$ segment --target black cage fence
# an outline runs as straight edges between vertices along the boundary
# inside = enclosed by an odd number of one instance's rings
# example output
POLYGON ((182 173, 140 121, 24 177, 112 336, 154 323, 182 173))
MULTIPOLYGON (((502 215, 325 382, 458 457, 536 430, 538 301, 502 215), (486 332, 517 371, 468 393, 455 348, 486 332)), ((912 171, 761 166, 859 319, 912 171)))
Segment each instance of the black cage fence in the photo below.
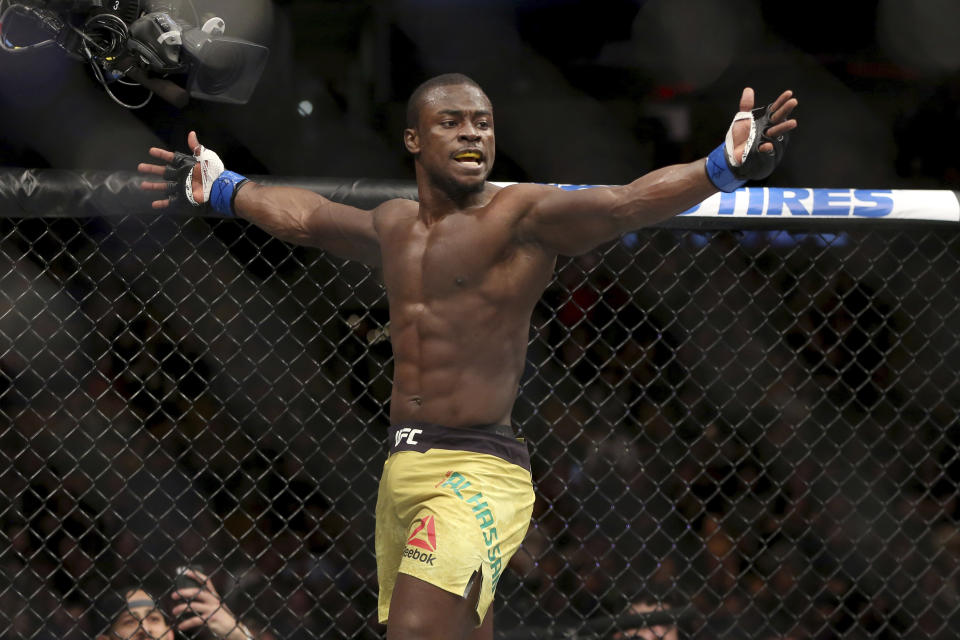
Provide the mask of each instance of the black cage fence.
MULTIPOLYGON (((960 449, 958 350, 960 240, 952 228, 899 224, 895 229, 833 223, 828 230, 737 230, 649 229, 561 264, 533 317, 527 368, 513 418, 531 448, 537 500, 529 534, 501 581, 495 605, 497 635, 507 638, 626 638, 640 629, 669 638, 954 638, 960 625, 958 585, 960 449)), ((243 221, 132 215, 128 216, 0 219, 0 517, 5 535, 0 578, 0 634, 11 639, 95 637, 109 621, 101 603, 135 586, 149 591, 171 620, 177 568, 192 567, 209 576, 226 610, 256 638, 372 638, 384 635, 377 622, 373 508, 385 447, 391 371, 388 312, 377 272, 271 239, 243 221)))

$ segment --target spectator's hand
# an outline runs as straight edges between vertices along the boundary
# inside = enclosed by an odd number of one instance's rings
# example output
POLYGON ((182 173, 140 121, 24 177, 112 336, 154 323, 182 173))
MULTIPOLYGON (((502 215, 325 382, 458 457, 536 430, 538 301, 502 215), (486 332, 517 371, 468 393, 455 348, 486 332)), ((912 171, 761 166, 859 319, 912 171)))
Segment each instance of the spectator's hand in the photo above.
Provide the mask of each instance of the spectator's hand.
POLYGON ((180 631, 205 626, 218 638, 225 640, 253 640, 247 629, 236 618, 222 602, 219 595, 208 576, 187 568, 184 574, 200 583, 202 587, 177 589, 171 596, 175 601, 180 601, 171 609, 175 617, 184 617, 177 626, 180 631))
MULTIPOLYGON (((138 172, 162 179, 162 182, 144 181, 140 185, 143 190, 161 192, 165 195, 170 196, 171 183, 179 184, 180 173, 184 168, 198 157, 201 150, 201 146, 196 133, 192 131, 188 134, 187 143, 192 155, 188 155, 154 147, 150 148, 149 155, 165 163, 161 165, 140 163, 137 168, 138 172)), ((193 198, 198 203, 205 202, 201 171, 192 171, 191 182, 193 198)), ((170 207, 171 197, 151 202, 154 209, 158 209, 170 207)))
MULTIPOLYGON (((773 138, 783 135, 796 128, 797 124, 796 120, 788 118, 798 103, 791 90, 786 90, 770 105, 771 125, 765 132, 768 137, 773 138)), ((733 141, 733 155, 738 158, 743 154, 751 129, 751 123, 750 119, 738 120, 732 125, 733 141)), ((743 90, 740 102, 739 111, 748 112, 754 109, 754 90, 748 87, 743 90)), ((757 147, 759 151, 766 153, 774 152, 773 144, 766 142, 757 147)))

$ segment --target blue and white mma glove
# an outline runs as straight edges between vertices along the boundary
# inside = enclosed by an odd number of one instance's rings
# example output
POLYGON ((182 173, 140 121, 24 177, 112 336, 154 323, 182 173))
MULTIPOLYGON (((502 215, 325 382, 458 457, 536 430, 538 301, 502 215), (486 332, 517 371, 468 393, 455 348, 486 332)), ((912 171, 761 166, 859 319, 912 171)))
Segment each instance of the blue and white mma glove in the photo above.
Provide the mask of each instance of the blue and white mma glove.
POLYGON ((786 133, 774 138, 766 136, 767 129, 773 125, 771 118, 772 104, 768 106, 736 114, 726 135, 725 142, 712 151, 707 158, 707 173, 710 180, 720 191, 729 192, 733 191, 749 180, 760 180, 769 176, 781 160, 790 135, 786 133), (750 132, 742 153, 734 154, 733 127, 736 122, 747 119, 751 121, 750 132), (759 145, 768 142, 773 145, 773 150, 768 152, 759 151, 759 145))
POLYGON ((169 186, 170 206, 182 211, 192 208, 211 208, 224 217, 235 217, 234 200, 240 186, 249 181, 243 176, 231 171, 226 171, 223 162, 216 153, 200 145, 193 155, 175 152, 173 162, 167 165, 164 172, 164 179, 173 183, 169 186), (199 169, 203 192, 203 201, 197 201, 193 194, 193 173, 199 169))

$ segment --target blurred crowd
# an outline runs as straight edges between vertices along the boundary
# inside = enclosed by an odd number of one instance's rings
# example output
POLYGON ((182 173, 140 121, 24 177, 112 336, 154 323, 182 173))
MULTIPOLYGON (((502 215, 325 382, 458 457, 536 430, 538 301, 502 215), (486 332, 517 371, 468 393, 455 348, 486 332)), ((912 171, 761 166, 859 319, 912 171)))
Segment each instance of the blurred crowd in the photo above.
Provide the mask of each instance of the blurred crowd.
POLYGON ((714 234, 701 250, 677 251, 661 244, 666 234, 644 237, 638 252, 620 248, 567 262, 540 309, 537 321, 545 344, 533 344, 531 363, 560 360, 561 369, 540 368, 527 387, 535 456, 540 500, 516 596, 533 598, 516 623, 622 612, 625 595, 640 593, 692 603, 702 617, 681 623, 689 637, 814 638, 949 638, 960 618, 958 584, 957 428, 949 374, 931 369, 935 351, 951 352, 950 331, 920 309, 925 304, 952 306, 950 290, 930 283, 917 290, 891 269, 913 270, 948 251, 956 260, 956 245, 919 232, 871 249, 872 234, 849 234, 826 251, 819 238, 800 235, 759 241, 749 233, 714 234))
MULTIPOLYGON (((659 230, 564 263, 535 313, 528 368, 515 415, 518 429, 531 445, 537 500, 530 534, 499 587, 498 629, 567 628, 625 612, 640 599, 687 612, 677 622, 681 637, 820 638, 948 637, 960 611, 956 579, 960 547, 957 450, 960 437, 943 380, 955 379, 954 363, 930 368, 922 354, 949 351, 950 331, 937 320, 954 302, 944 283, 918 285, 909 275, 957 253, 953 242, 925 234, 900 234, 879 248, 869 233, 851 234, 829 247, 815 237, 794 235, 789 242, 743 233, 694 234, 659 230)), ((391 358, 383 302, 340 306, 328 316, 316 315, 304 348, 318 368, 293 398, 265 363, 224 388, 216 339, 164 312, 163 296, 145 297, 90 253, 84 267, 53 249, 42 277, 24 286, 40 294, 43 281, 69 291, 73 312, 50 296, 34 312, 21 305, 21 340, 2 356, 4 379, 0 410, 11 423, 0 435, 4 460, 0 521, 9 542, 3 550, 0 624, 7 638, 80 638, 98 634, 92 614, 104 594, 145 583, 169 611, 176 568, 191 565, 209 574, 226 607, 259 638, 378 638, 372 508, 381 461, 391 358), (81 316, 97 325, 88 336, 72 321, 81 316), (48 384, 33 377, 52 367, 48 384)), ((319 302, 304 294, 303 303, 275 311, 290 335, 271 346, 298 339, 297 319, 319 302)), ((226 327, 234 312, 198 287, 184 306, 202 305, 226 327)), ((340 267, 315 254, 299 254, 312 281, 340 267)), ((70 222, 51 229, 83 231, 88 245, 118 232, 70 222)), ((298 287, 300 272, 259 281, 264 290, 298 287)), ((46 252, 27 224, 19 229, 27 255, 46 252)))

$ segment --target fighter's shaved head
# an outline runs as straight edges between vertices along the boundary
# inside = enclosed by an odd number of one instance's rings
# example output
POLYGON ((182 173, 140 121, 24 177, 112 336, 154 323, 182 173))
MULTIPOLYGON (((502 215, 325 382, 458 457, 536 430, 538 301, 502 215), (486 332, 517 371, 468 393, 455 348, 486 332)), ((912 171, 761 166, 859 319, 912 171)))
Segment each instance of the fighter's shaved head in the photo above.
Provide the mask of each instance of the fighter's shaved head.
POLYGON ((407 128, 417 128, 419 122, 420 110, 425 97, 434 89, 440 87, 458 85, 466 85, 474 87, 483 92, 479 84, 470 77, 460 73, 447 73, 426 80, 415 89, 408 100, 407 109, 407 128))

